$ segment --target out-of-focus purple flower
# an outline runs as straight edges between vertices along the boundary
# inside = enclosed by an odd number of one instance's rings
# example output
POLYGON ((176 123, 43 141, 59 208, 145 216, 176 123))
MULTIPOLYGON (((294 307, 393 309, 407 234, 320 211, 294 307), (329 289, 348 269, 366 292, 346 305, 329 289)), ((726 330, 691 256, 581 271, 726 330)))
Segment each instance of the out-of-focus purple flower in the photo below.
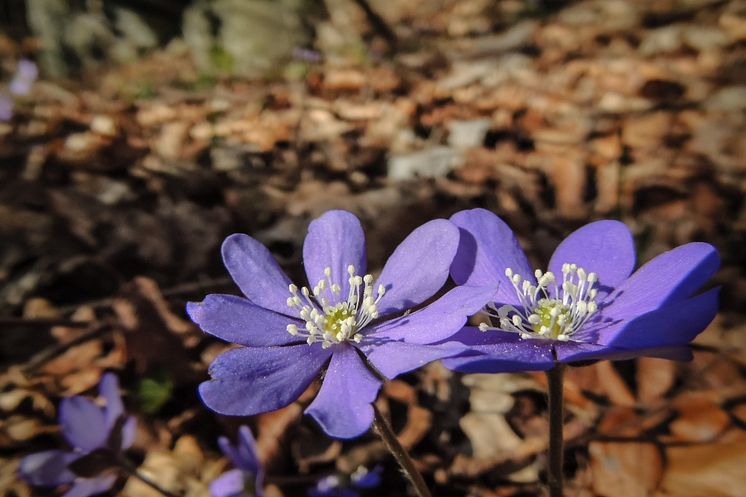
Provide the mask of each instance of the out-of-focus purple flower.
POLYGON ((310 497, 360 497, 359 490, 369 489, 378 487, 381 482, 381 477, 382 467, 378 466, 371 470, 369 470, 363 466, 361 466, 347 478, 337 475, 330 475, 322 478, 306 493, 310 497))
POLYGON ((320 62, 322 58, 321 53, 315 50, 310 49, 301 47, 295 47, 292 52, 293 59, 311 63, 316 63, 320 62))
POLYGON ((264 471, 258 456, 255 440, 249 428, 243 425, 239 429, 238 442, 234 447, 226 437, 221 437, 218 441, 222 451, 231 461, 236 468, 225 473, 219 477, 210 484, 210 492, 213 497, 263 497, 263 487, 264 471))
POLYGON ((8 121, 12 118, 13 114, 14 103, 11 98, 5 95, 0 95, 0 121, 8 121))
POLYGON ((372 406, 382 383, 381 375, 389 379, 465 349, 460 343, 441 343, 463 326, 467 316, 481 308, 494 294, 490 289, 463 287, 453 289, 427 307, 408 313, 411 309, 432 297, 447 281, 448 270, 458 246, 459 231, 449 220, 433 220, 416 229, 394 251, 377 280, 367 273, 364 234, 359 220, 347 211, 330 211, 311 223, 303 247, 304 264, 310 287, 299 288, 290 282, 266 248, 251 237, 241 234, 230 235, 221 246, 225 265, 246 298, 229 295, 208 295, 202 303, 188 303, 187 310, 192 320, 205 331, 227 341, 244 346, 221 354, 210 366, 211 381, 203 382, 198 389, 207 407, 226 415, 252 415, 281 408, 296 399, 329 363, 317 398, 305 409, 329 435, 338 438, 354 438, 369 429, 374 416, 372 406))
POLYGON ((119 393, 117 376, 108 372, 103 377, 99 386, 99 392, 106 404, 103 408, 80 395, 63 399, 59 408, 59 420, 62 429, 62 433, 73 450, 51 450, 28 455, 21 461, 19 472, 22 479, 33 486, 53 487, 61 485, 71 485, 63 497, 85 497, 107 491, 111 488, 116 480, 116 474, 110 471, 107 463, 120 452, 130 447, 134 441, 135 429, 135 418, 126 416, 119 393), (97 472, 101 467, 101 474, 88 474, 97 472), (75 474, 83 471, 85 475, 75 474))
POLYGON ((17 64, 16 72, 9 85, 9 90, 12 95, 24 96, 29 94, 31 87, 38 77, 38 68, 35 63, 27 59, 20 59, 17 64))
POLYGON ((510 228, 494 214, 481 208, 457 213, 451 219, 461 230, 461 243, 451 269, 452 278, 459 284, 497 288, 495 300, 485 309, 495 326, 466 327, 452 338, 470 346, 471 350, 459 357, 445 360, 445 366, 464 372, 494 372, 550 369, 557 363, 602 359, 614 360, 645 356, 684 360, 691 358, 689 344, 715 317, 718 306, 718 288, 694 295, 698 289, 710 279, 719 266, 719 257, 715 248, 705 243, 688 243, 658 256, 633 273, 636 257, 632 235, 624 223, 608 220, 593 222, 575 231, 558 246, 550 260, 548 272, 532 271, 525 255, 510 228))

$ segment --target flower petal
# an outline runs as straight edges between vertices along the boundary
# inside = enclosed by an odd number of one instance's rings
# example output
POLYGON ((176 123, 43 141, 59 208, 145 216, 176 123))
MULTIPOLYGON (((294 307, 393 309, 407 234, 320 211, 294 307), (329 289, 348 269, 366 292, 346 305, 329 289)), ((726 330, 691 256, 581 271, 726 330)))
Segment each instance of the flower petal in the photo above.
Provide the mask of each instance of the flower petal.
POLYGON ((202 383, 199 388, 202 399, 209 408, 221 414, 247 416, 274 410, 287 405, 298 398, 316 376, 332 352, 317 345, 301 344, 287 347, 240 348, 233 349, 223 353, 214 360, 209 369, 212 380, 202 383))
POLYGON ((347 439, 356 437, 366 432, 372 424, 374 414, 371 404, 375 400, 382 383, 369 369, 358 355, 356 349, 348 345, 337 345, 318 394, 305 412, 314 418, 328 435, 335 438, 347 439))
POLYGON ((257 452, 256 443, 250 429, 246 426, 239 427, 239 437, 237 445, 234 447, 226 437, 220 437, 218 441, 220 447, 223 452, 231 461, 235 466, 243 470, 250 471, 255 474, 260 470, 261 466, 257 452))
POLYGON ((634 240, 628 227, 622 222, 610 220, 603 220, 588 224, 578 229, 565 238, 556 249, 549 263, 549 271, 553 272, 558 282, 562 281, 562 267, 563 263, 576 264, 587 272, 595 272, 598 276, 598 286, 599 300, 626 279, 634 270, 636 258, 634 240))
POLYGON ((79 396, 73 396, 62 400, 59 409, 59 419, 62 426, 63 435, 72 446, 87 451, 91 451, 103 445, 106 441, 108 434, 108 430, 105 417, 102 409, 87 399, 79 396))
POLYGON ((718 268, 721 261, 714 247, 705 243, 695 242, 681 246, 657 256, 639 269, 613 292, 603 303, 607 306, 602 309, 602 316, 610 318, 627 319, 644 314, 672 302, 685 299, 690 296, 709 280, 718 268))
POLYGON ((719 288, 715 288, 685 301, 676 302, 638 317, 628 322, 623 326, 615 328, 613 333, 602 329, 598 342, 619 348, 630 349, 638 349, 685 345, 690 342, 711 323, 717 313, 719 288))
POLYGON ((487 303, 492 301, 495 293, 494 288, 461 286, 452 289, 440 298, 426 307, 417 311, 383 323, 374 327, 366 333, 366 337, 385 338, 392 340, 403 340, 410 343, 427 344, 438 342, 446 339, 461 329, 466 321, 467 317, 474 314, 484 307, 487 303))
POLYGON ((94 478, 78 479, 70 490, 69 490, 61 497, 86 497, 106 492, 113 486, 116 480, 116 475, 107 475, 94 478))
POLYGON ((533 271, 514 233, 498 216, 487 210, 479 208, 458 212, 451 217, 451 221, 459 227, 461 233, 458 251, 451 266, 451 274, 455 282, 460 285, 483 286, 497 288, 496 301, 504 304, 519 305, 513 285, 505 275, 505 270, 510 267, 515 273, 533 281, 533 271))
POLYGON ((464 327, 460 332, 449 339, 470 346, 469 351, 460 356, 443 360, 443 365, 452 370, 467 373, 491 373, 548 370, 554 366, 554 357, 552 351, 552 342, 544 340, 532 339, 521 339, 518 334, 492 330, 484 332, 474 327, 464 327))
POLYGON ((231 276, 242 292, 247 298, 257 305, 281 313, 288 313, 287 299, 290 295, 288 288, 290 281, 265 246, 248 235, 237 233, 226 238, 221 247, 223 261, 231 276))
POLYGON ((691 359, 692 355, 690 348, 686 346, 639 349, 634 350, 617 348, 598 344, 584 343, 568 341, 555 343, 555 353, 559 362, 566 363, 593 360, 626 360, 641 357, 653 357, 681 361, 686 361, 691 359))
POLYGON ((373 366, 382 374, 391 380, 399 375, 419 368, 431 362, 456 355, 467 350, 465 345, 455 342, 448 342, 436 345, 425 345, 409 343, 403 341, 382 338, 364 341, 359 347, 365 354, 373 366))
POLYGON ((132 446, 135 440, 136 432, 136 418, 133 416, 129 416, 124 423, 122 427, 121 442, 121 449, 125 450, 132 446))
POLYGON ((458 247, 459 235, 458 228, 448 220, 438 219, 426 223, 414 230, 395 250, 386 263, 374 287, 375 292, 381 284, 386 292, 378 304, 379 315, 382 316, 407 309, 421 303, 436 293, 447 280, 451 263, 458 247))
POLYGON ((246 476, 242 470, 238 469, 233 469, 224 473, 210 483, 209 490, 212 497, 248 497, 245 491, 245 480, 246 476))
POLYGON ((103 376, 99 385, 99 393, 106 401, 106 405, 104 409, 107 430, 110 430, 114 425, 119 417, 125 412, 119 391, 119 384, 117 376, 112 373, 106 373, 103 376))
POLYGON ((287 325, 293 323, 303 329, 303 323, 287 316, 256 305, 246 299, 237 296, 220 294, 212 294, 206 296, 202 302, 188 302, 187 307, 187 312, 192 320, 204 331, 225 341, 251 347, 277 346, 298 343, 300 339, 289 334, 286 329, 287 325))
POLYGON ((357 217, 352 213, 341 210, 331 210, 310 223, 303 247, 303 262, 311 290, 320 280, 327 280, 324 271, 326 267, 331 268, 331 281, 341 286, 341 292, 335 296, 327 284, 326 292, 321 293, 332 303, 346 300, 349 291, 348 272, 348 266, 353 265, 358 275, 364 275, 367 267, 366 262, 365 239, 362 227, 357 217))
POLYGON ((50 486, 49 487, 71 482, 76 478, 75 474, 66 467, 71 463, 82 455, 80 454, 58 450, 49 450, 28 455, 21 460, 19 468, 19 473, 22 479, 31 485, 36 486, 50 486))

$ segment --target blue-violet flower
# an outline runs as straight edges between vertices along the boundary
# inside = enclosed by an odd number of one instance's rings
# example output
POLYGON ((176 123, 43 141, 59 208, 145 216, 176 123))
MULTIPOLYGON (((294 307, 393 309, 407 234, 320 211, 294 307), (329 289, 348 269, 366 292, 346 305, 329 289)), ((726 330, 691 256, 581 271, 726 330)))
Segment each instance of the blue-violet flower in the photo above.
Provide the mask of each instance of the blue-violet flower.
POLYGON ((326 476, 320 479, 315 486, 311 487, 307 493, 308 497, 360 497, 360 490, 372 489, 380 486, 382 467, 378 466, 371 470, 369 470, 363 466, 359 466, 349 477, 340 476, 335 474, 326 476))
POLYGON ((496 288, 496 298, 484 310, 493 322, 479 327, 466 327, 452 338, 470 346, 470 351, 443 362, 447 367, 465 372, 495 372, 551 369, 555 363, 600 359, 624 359, 647 355, 685 361, 692 356, 687 344, 715 318, 718 305, 718 288, 692 296, 719 268, 719 257, 714 247, 705 243, 689 243, 659 255, 632 274, 636 259, 632 235, 624 223, 610 220, 593 222, 575 231, 558 246, 549 263, 548 271, 532 270, 515 236, 508 226, 494 214, 483 208, 458 212, 450 218, 461 230, 461 244, 450 270, 455 283, 496 288))
POLYGON ((377 279, 366 273, 365 237, 359 220, 347 211, 329 211, 310 224, 303 248, 304 267, 310 287, 293 285, 264 246, 245 234, 233 234, 222 245, 223 262, 246 298, 229 295, 208 295, 202 303, 188 303, 187 313, 204 331, 242 346, 219 355, 209 369, 212 379, 201 384, 199 390, 205 405, 225 415, 252 415, 277 409, 294 401, 327 365, 321 389, 306 410, 331 437, 350 438, 363 434, 373 422, 373 403, 383 381, 376 372, 389 379, 465 349, 461 343, 440 343, 462 328, 467 316, 479 310, 495 293, 490 288, 456 287, 423 309, 408 312, 434 295, 446 281, 459 241, 459 229, 448 220, 433 220, 414 230, 392 254, 377 279))
POLYGON ((210 484, 210 492, 213 497, 263 497, 263 489, 264 471, 258 456, 255 440, 248 426, 240 426, 237 443, 234 447, 226 437, 221 437, 218 441, 220 448, 236 468, 224 473, 210 484))
POLYGON ((59 419, 64 437, 73 450, 52 450, 31 454, 21 461, 19 471, 21 478, 31 485, 49 487, 64 485, 71 485, 63 497, 84 497, 105 492, 111 488, 116 480, 116 473, 112 472, 109 467, 102 467, 100 474, 81 476, 75 473, 75 463, 94 453, 106 453, 112 457, 131 446, 134 440, 136 424, 134 417, 125 415, 119 392, 118 378, 113 373, 106 373, 99 384, 99 392, 105 401, 105 406, 101 407, 80 395, 63 399, 59 408, 59 419))

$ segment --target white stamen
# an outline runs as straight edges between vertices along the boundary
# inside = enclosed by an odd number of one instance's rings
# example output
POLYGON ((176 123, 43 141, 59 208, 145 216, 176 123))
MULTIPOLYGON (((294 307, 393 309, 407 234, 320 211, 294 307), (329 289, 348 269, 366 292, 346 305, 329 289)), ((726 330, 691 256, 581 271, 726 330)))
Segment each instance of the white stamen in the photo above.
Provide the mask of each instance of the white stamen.
POLYGON ((377 306, 385 291, 384 285, 379 285, 375 293, 372 275, 357 276, 354 265, 347 265, 349 290, 344 301, 339 299, 343 288, 332 280, 333 273, 331 267, 324 268, 324 276, 310 291, 308 287, 299 288, 292 283, 288 287, 291 295, 286 302, 289 308, 294 309, 304 324, 302 328, 295 324, 289 324, 286 329, 291 335, 305 338, 308 345, 321 342, 323 349, 347 341, 361 342, 365 336, 359 332, 379 315, 377 306), (330 298, 337 303, 330 305, 330 298))
POLYGON ((568 342, 598 309, 596 302, 597 291, 594 287, 598 281, 597 273, 589 272, 573 263, 565 263, 561 265, 562 277, 559 282, 551 271, 543 272, 538 269, 533 272, 534 280, 526 279, 511 268, 505 268, 505 274, 512 284, 518 299, 518 306, 504 305, 498 308, 493 304, 488 304, 485 312, 499 322, 498 329, 484 323, 478 325, 481 331, 496 329, 518 333, 523 339, 533 338, 554 339, 568 342), (548 291, 551 284, 553 292, 548 291))

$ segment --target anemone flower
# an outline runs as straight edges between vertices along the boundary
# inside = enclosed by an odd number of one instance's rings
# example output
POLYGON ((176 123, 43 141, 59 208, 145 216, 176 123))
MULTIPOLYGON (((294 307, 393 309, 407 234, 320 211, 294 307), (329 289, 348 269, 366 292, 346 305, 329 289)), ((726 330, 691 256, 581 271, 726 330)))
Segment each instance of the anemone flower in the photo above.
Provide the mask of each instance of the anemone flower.
POLYGON ((54 487, 64 485, 70 486, 63 497, 84 497, 105 492, 111 488, 116 480, 116 475, 108 465, 100 466, 90 474, 92 466, 88 463, 85 477, 76 473, 75 464, 95 452, 100 454, 105 452, 111 457, 130 447, 134 441, 135 429, 135 418, 124 414, 123 405, 120 397, 117 377, 113 374, 108 373, 103 376, 99 386, 99 392, 106 405, 102 407, 81 396, 75 396, 63 399, 59 408, 59 420, 63 435, 71 447, 71 450, 52 450, 31 454, 21 461, 19 472, 22 479, 33 486, 54 487))
POLYGON ((450 220, 461 229, 460 246, 451 268, 451 275, 457 284, 484 286, 496 289, 495 300, 484 309, 492 323, 465 328, 452 338, 469 346, 470 350, 458 357, 444 360, 446 367, 465 372, 496 372, 551 369, 555 364, 598 359, 624 359, 647 355, 685 361, 692 356, 688 345, 715 317, 718 305, 718 288, 695 294, 710 278, 720 265, 716 249, 705 243, 690 243, 661 254, 632 273, 635 266, 635 249, 630 231, 622 222, 607 220, 593 222, 575 231, 558 246, 550 260, 547 272, 532 270, 511 229, 494 214, 481 208, 457 213, 450 220))
POLYGON ((264 246, 245 234, 230 235, 221 246, 224 263, 245 297, 209 294, 201 303, 188 303, 188 314, 206 333, 242 346, 223 353, 210 365, 211 380, 200 384, 199 393, 207 406, 220 414, 248 416, 277 409, 292 402, 325 370, 321 389, 306 410, 332 438, 353 438, 366 432, 374 419, 373 403, 384 378, 391 378, 432 361, 464 351, 463 344, 441 342, 462 328, 467 316, 481 308, 495 293, 489 288, 456 287, 431 304, 409 313, 414 308, 432 297, 445 284, 459 241, 459 229, 448 220, 433 220, 414 230, 387 260, 378 279, 366 273, 365 239, 359 220, 347 211, 330 211, 311 223, 302 250, 309 287, 293 285, 264 246))
POLYGON ((226 472, 210 484, 210 492, 213 497, 263 497, 263 487, 264 471, 258 456, 255 440, 249 428, 241 425, 237 443, 234 447, 226 437, 221 437, 218 441, 222 451, 234 465, 235 469, 226 472))

